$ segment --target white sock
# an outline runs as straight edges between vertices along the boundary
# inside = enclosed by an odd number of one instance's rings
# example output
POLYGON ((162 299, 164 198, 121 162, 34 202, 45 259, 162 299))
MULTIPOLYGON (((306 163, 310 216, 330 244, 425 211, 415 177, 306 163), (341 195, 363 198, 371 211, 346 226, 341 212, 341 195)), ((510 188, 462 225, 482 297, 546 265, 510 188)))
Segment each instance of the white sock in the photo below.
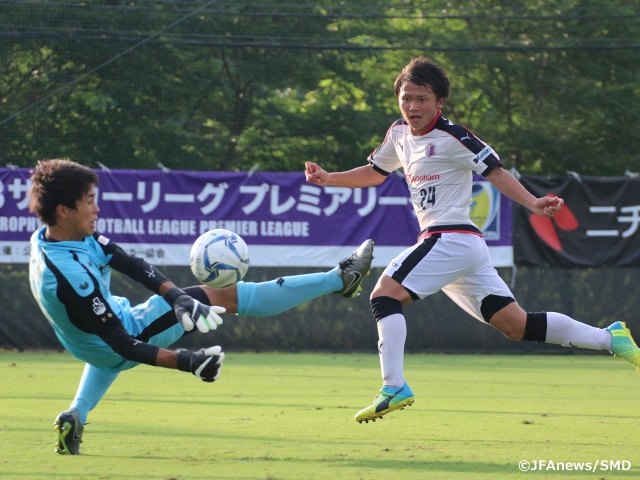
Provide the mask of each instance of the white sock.
POLYGON ((404 385, 403 363, 404 353, 404 348, 407 332, 406 323, 404 315, 396 313, 380 319, 377 323, 379 337, 378 348, 383 382, 383 386, 387 386, 398 388, 404 385))
POLYGON ((547 322, 546 343, 557 344, 565 346, 577 347, 598 350, 605 350, 612 351, 612 339, 611 335, 608 331, 579 322, 563 314, 552 312, 547 312, 547 322))

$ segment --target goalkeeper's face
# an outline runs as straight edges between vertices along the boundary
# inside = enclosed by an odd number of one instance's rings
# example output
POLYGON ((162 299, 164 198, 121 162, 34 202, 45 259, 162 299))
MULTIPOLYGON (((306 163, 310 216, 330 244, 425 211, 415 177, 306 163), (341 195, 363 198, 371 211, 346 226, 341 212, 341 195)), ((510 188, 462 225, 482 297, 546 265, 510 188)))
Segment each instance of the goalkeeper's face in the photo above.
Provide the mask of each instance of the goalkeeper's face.
POLYGON ((76 202, 76 209, 67 209, 65 215, 60 223, 64 222, 69 239, 77 240, 81 240, 94 234, 98 217, 99 208, 96 202, 96 190, 93 185, 88 192, 84 194, 82 198, 76 202))

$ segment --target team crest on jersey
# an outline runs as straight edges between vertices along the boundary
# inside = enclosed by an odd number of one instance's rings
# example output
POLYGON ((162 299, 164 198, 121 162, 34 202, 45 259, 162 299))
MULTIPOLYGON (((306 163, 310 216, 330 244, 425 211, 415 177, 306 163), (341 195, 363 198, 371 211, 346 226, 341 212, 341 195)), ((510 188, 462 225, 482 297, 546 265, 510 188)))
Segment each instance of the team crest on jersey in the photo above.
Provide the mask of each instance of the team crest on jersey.
POLYGON ((96 315, 102 315, 106 310, 106 306, 102 303, 98 297, 95 297, 92 301, 93 306, 93 310, 96 315))
POLYGON ((436 153, 436 146, 434 143, 430 143, 426 145, 425 150, 427 157, 431 157, 435 155, 436 153))

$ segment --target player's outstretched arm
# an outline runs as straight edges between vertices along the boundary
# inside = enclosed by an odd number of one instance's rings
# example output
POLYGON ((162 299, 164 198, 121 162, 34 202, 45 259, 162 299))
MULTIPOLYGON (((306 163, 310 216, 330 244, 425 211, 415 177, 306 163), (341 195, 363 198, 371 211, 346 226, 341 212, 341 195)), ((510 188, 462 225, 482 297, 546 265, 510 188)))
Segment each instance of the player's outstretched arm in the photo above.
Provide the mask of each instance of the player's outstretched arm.
POLYGON ((362 188, 381 184, 387 177, 377 172, 369 165, 365 165, 348 171, 328 173, 320 166, 312 162, 305 162, 305 176, 307 182, 320 186, 332 186, 354 188, 362 188))
POLYGON ((525 189, 521 183, 507 171, 499 167, 491 171, 486 178, 502 193, 514 201, 524 206, 529 209, 534 213, 541 216, 552 217, 561 210, 564 200, 556 196, 548 196, 537 198, 525 189))

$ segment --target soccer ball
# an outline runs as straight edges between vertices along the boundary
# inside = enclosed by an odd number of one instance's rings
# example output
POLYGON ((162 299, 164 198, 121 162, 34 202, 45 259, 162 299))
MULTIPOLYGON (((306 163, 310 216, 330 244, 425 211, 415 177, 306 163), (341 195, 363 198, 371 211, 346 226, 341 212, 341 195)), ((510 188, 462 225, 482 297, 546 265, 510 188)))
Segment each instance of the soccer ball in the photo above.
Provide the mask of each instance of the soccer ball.
POLYGON ((203 234, 193 244, 190 255, 190 266, 193 273, 200 282, 212 287, 221 288, 235 284, 244 277, 249 267, 249 254, 247 245, 240 236, 226 229, 214 229, 203 234))

